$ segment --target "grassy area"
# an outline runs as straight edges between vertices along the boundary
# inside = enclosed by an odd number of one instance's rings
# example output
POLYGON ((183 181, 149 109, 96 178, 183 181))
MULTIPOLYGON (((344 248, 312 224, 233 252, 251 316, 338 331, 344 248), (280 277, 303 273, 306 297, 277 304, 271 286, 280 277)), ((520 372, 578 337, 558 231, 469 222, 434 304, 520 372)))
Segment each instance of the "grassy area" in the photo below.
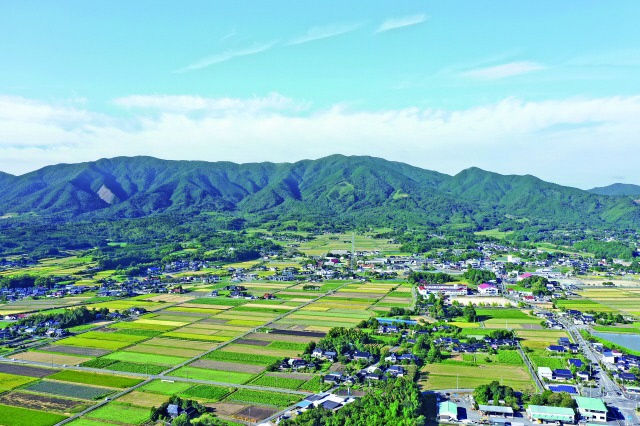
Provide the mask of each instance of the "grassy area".
POLYGON ((250 373, 246 373, 229 371, 224 371, 207 369, 192 367, 183 367, 170 374, 177 377, 194 378, 224 383, 243 384, 252 379, 255 375, 250 373))
POLYGON ((0 424, 4 425, 19 426, 49 426, 54 425, 67 418, 66 416, 23 408, 4 405, 0 405, 0 424))
POLYGON ((113 402, 102 407, 85 415, 89 418, 121 423, 126 420, 126 424, 136 425, 140 425, 149 420, 150 414, 150 410, 148 409, 113 402))
POLYGON ((79 383, 85 384, 119 388, 129 388, 141 382, 141 379, 137 379, 119 376, 86 372, 66 370, 54 374, 48 377, 49 379, 79 383))
POLYGON ((302 396, 265 391, 258 391, 246 389, 240 389, 230 395, 230 396, 225 400, 265 405, 272 405, 283 408, 294 404, 300 400, 302 396))
POLYGON ((423 374, 420 383, 424 389, 474 388, 482 384, 487 384, 494 380, 498 380, 503 384, 508 385, 518 390, 526 390, 533 387, 533 383, 529 375, 522 366, 502 364, 485 364, 478 366, 473 366, 454 364, 429 364, 420 369, 423 374))

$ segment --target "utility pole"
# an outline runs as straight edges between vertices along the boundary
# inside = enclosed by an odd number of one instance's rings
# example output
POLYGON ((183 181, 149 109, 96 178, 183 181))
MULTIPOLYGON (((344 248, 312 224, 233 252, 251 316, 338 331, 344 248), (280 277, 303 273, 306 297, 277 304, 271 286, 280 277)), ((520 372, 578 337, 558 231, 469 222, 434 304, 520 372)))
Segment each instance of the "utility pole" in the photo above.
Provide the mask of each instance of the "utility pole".
POLYGON ((350 260, 351 260, 351 269, 352 273, 354 271, 355 251, 355 231, 353 231, 352 234, 352 243, 350 260))

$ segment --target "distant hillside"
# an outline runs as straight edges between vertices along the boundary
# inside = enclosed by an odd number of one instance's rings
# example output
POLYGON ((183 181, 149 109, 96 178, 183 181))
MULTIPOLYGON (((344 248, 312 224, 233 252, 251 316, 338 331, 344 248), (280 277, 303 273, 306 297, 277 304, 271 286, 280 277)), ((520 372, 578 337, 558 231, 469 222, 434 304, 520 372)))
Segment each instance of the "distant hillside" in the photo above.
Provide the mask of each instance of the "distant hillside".
POLYGON ((333 155, 322 159, 278 164, 270 163, 238 164, 227 162, 169 161, 146 157, 121 157, 80 164, 63 164, 47 167, 18 177, 0 174, 0 214, 11 212, 70 218, 76 217, 141 217, 164 212, 197 213, 210 211, 240 215, 262 216, 271 220, 302 219, 330 220, 341 219, 366 223, 419 223, 435 225, 463 223, 474 223, 481 227, 495 226, 508 215, 552 222, 640 227, 640 207, 630 199, 603 196, 546 182, 532 176, 505 176, 472 167, 453 176, 372 157, 333 155))
POLYGON ((603 187, 597 187, 587 191, 594 194, 602 195, 617 196, 640 196, 640 186, 631 184, 616 183, 611 185, 603 187))

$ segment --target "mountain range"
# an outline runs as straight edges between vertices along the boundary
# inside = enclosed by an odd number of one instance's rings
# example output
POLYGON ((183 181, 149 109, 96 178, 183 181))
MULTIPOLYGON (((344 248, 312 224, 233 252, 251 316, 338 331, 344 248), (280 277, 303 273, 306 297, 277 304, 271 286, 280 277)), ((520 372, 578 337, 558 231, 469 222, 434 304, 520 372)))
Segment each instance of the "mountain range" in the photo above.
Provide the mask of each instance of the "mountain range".
POLYGON ((614 189, 585 191, 550 183, 529 175, 502 175, 472 167, 452 176, 374 157, 333 155, 316 160, 305 160, 293 163, 267 163, 237 164, 229 162, 175 161, 144 157, 120 157, 84 163, 52 165, 20 176, 0 173, 0 216, 11 213, 70 218, 105 217, 138 217, 170 212, 217 212, 238 215, 261 215, 272 219, 337 217, 367 221, 396 221, 409 220, 431 224, 474 222, 480 227, 491 226, 507 218, 527 218, 559 223, 620 226, 640 229, 640 206, 631 197, 621 196, 614 189))

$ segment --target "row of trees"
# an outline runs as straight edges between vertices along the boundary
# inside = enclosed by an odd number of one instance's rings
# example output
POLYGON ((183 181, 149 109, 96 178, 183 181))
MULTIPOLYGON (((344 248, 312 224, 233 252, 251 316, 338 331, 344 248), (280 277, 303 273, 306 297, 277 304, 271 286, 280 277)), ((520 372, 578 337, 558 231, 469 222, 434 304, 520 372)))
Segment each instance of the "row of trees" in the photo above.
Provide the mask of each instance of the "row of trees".
POLYGON ((390 380, 368 393, 364 396, 334 412, 320 407, 308 410, 293 419, 287 419, 280 423, 283 426, 341 426, 345 425, 358 426, 381 425, 410 426, 421 426, 426 423, 427 405, 424 397, 415 383, 401 378, 396 380, 390 380))
POLYGON ((16 323, 17 325, 34 326, 47 321, 54 321, 60 323, 55 327, 60 328, 68 328, 89 323, 96 320, 96 319, 106 317, 109 313, 109 308, 95 308, 89 309, 84 306, 76 308, 70 309, 66 309, 62 312, 52 313, 36 313, 25 318, 19 319, 16 323))
POLYGON ((52 288, 56 284, 56 280, 52 277, 46 276, 37 276, 26 274, 22 274, 20 275, 16 275, 0 277, 0 288, 14 289, 21 288, 43 287, 48 288, 52 288))

